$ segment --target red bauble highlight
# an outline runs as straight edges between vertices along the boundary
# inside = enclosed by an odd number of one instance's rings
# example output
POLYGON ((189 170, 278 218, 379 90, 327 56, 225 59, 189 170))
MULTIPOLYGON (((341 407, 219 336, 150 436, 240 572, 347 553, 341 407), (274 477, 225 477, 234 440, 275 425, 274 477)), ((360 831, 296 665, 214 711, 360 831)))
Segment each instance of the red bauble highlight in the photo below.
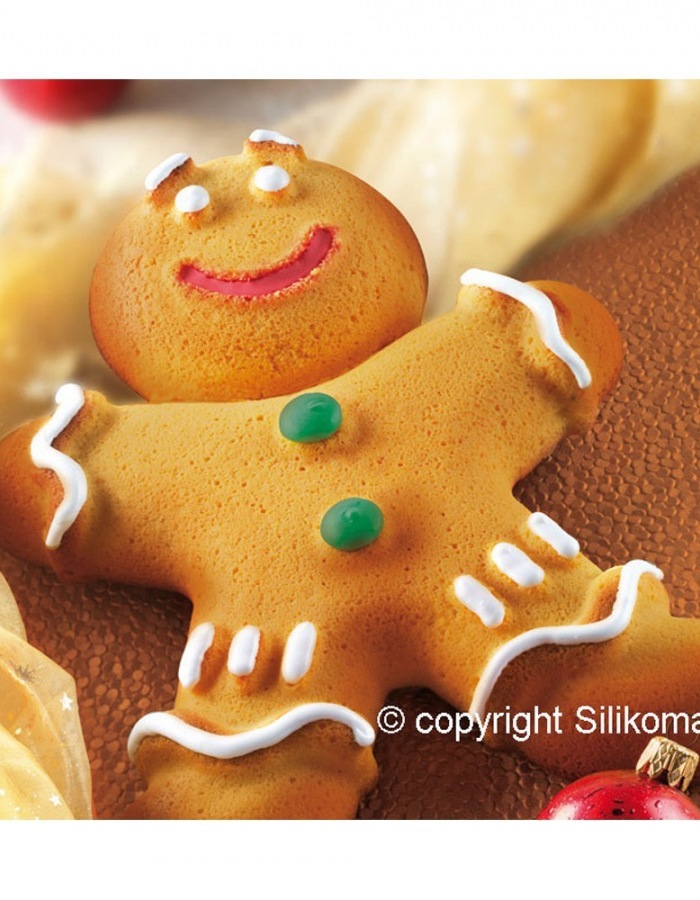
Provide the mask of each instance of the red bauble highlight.
POLYGON ((560 820, 635 820, 700 819, 700 810, 683 792, 634 771, 608 771, 587 776, 573 783, 558 793, 541 812, 537 819, 560 820))

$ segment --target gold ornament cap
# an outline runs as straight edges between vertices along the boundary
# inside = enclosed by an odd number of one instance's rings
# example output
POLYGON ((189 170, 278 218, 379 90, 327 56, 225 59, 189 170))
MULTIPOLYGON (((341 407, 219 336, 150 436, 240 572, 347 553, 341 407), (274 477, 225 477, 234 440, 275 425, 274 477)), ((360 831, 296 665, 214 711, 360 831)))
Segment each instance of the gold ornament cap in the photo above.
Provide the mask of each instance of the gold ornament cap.
POLYGON ((686 792, 693 778, 700 759, 698 753, 688 749, 663 736, 654 736, 641 755, 636 766, 636 771, 641 774, 645 774, 654 779, 664 776, 667 783, 672 787, 676 787, 686 792))

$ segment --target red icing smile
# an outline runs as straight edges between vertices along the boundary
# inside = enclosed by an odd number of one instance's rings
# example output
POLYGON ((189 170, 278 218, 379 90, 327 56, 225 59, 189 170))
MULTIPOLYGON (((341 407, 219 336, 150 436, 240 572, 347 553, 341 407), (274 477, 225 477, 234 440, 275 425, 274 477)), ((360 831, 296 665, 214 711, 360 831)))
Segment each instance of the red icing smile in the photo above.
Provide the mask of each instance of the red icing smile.
POLYGON ((333 232, 327 228, 315 227, 307 239, 293 255, 273 268, 260 271, 244 277, 223 277, 204 272, 196 266, 183 263, 178 276, 180 281, 205 291, 231 296, 252 298, 267 295, 290 287, 305 278, 324 261, 333 244, 333 232))

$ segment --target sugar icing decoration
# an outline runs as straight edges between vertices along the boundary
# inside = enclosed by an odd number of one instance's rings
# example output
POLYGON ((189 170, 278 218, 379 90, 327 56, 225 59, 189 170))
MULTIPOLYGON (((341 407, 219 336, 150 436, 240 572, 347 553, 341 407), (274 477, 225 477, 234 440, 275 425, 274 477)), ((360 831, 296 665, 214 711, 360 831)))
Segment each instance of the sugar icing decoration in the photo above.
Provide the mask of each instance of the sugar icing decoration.
POLYGON ((254 143, 267 142, 273 142, 279 144, 297 147, 298 143, 292 139, 274 130, 260 129, 255 129, 249 136, 249 141, 254 143))
POLYGON ((129 737, 127 748, 132 760, 143 739, 150 736, 163 736, 185 748, 202 755, 220 759, 238 758, 258 750, 274 746, 307 724, 324 720, 337 722, 350 728, 357 744, 362 747, 370 746, 375 740, 375 731, 364 717, 347 707, 333 703, 314 702, 302 704, 281 715, 272 722, 250 730, 229 735, 213 734, 185 722, 172 713, 164 712, 149 713, 137 722, 129 737))
POLYGON ((536 647, 548 644, 567 645, 602 642, 615 638, 625 630, 629 624, 636 604, 639 579, 644 574, 649 574, 661 581, 664 574, 655 566, 643 560, 633 560, 622 566, 616 599, 610 614, 604 619, 595 622, 557 626, 545 626, 532 629, 517 636, 500 647, 489 660, 478 682, 469 711, 474 717, 483 717, 488 700, 498 679, 508 664, 518 656, 536 647))
POLYGON ((32 440, 30 450, 32 462, 39 468, 53 471, 58 478, 64 491, 64 497, 55 512, 45 540, 46 546, 51 549, 58 549, 66 531, 73 525, 86 501, 88 494, 87 478, 81 466, 67 455, 52 446, 53 441, 63 432, 84 405, 85 397, 82 388, 74 384, 66 384, 59 389, 55 396, 57 407, 50 419, 41 427, 32 440))
POLYGON ((153 191, 178 168, 191 158, 187 153, 175 153, 168 157, 149 172, 145 179, 145 188, 149 191, 153 191))
POLYGON ((247 298, 260 297, 292 287, 311 275, 324 261, 331 250, 334 240, 333 232, 328 228, 315 227, 298 246, 292 256, 268 269, 264 269, 245 277, 229 277, 202 270, 195 265, 182 264, 177 278, 183 283, 204 291, 218 293, 226 296, 247 298))
POLYGON ((178 192, 175 199, 175 206, 180 212, 187 213, 195 213, 201 211, 209 205, 210 201, 210 196, 207 190, 203 187, 199 185, 189 185, 178 192))
POLYGON ((205 622, 195 627, 190 634, 180 662, 178 674, 180 684, 187 689, 194 687, 200 680, 202 663, 206 654, 213 642, 215 634, 215 629, 213 623, 205 622))
POLYGON ((249 675, 254 671, 260 644, 260 631, 256 626, 249 625, 240 629, 234 636, 230 645, 227 663, 228 671, 235 676, 244 677, 249 675))
POLYGON ((291 685, 298 683, 308 672, 313 662, 313 656, 316 644, 317 634, 315 626, 309 622, 304 622, 297 625, 288 636, 282 662, 281 672, 283 680, 291 685))
POLYGON ((280 191, 287 187, 290 183, 290 177, 287 171, 281 167, 276 165, 266 165, 258 169, 255 173, 253 180, 254 184, 259 190, 270 193, 275 193, 280 191))
POLYGON ((511 297, 526 306, 534 316, 540 337, 547 348, 570 369, 580 389, 589 387, 593 378, 585 362, 564 338, 561 332, 553 303, 545 294, 532 286, 507 276, 478 269, 469 269, 461 277, 461 285, 474 285, 488 288, 511 297))
POLYGON ((469 575, 461 575, 454 581, 454 589, 456 597, 466 608, 475 613, 487 628, 494 628, 501 625, 505 616, 505 609, 502 602, 491 593, 481 582, 469 575))
POLYGON ((521 587, 528 588, 540 584, 544 579, 544 570, 531 560, 522 550, 510 543, 502 542, 494 546, 490 555, 493 562, 504 575, 521 587))
POLYGON ((563 558, 572 559, 576 557, 580 550, 579 542, 548 516, 540 512, 535 512, 528 517, 527 526, 530 531, 550 546, 563 558))

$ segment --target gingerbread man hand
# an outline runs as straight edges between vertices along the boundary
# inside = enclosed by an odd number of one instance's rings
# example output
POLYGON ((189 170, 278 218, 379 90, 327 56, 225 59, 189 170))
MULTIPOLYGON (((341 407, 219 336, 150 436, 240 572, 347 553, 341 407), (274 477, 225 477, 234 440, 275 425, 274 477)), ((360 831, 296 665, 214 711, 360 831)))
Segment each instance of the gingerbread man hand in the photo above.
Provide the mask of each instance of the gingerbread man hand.
MULTIPOLYGON (((530 514, 512 499, 512 486, 569 432, 589 427, 621 368, 621 341, 609 316, 594 299, 572 287, 550 282, 526 285, 490 273, 469 272, 454 312, 411 331, 313 393, 240 402, 166 403, 116 408, 74 386, 64 389, 54 418, 24 428, 0 444, 0 544, 73 577, 123 580, 174 588, 193 600, 192 626, 180 668, 175 710, 149 712, 133 729, 129 747, 150 784, 138 812, 155 816, 350 816, 377 774, 371 751, 376 714, 390 689, 427 684, 459 707, 483 717, 491 703, 574 698, 585 682, 609 691, 623 665, 616 647, 625 642, 624 666, 647 665, 657 634, 680 638, 685 659, 698 659, 698 623, 671 619, 655 567, 638 560, 604 575, 580 553, 576 541, 542 513, 530 514), (552 690, 552 671, 565 653, 577 664, 552 690)), ((223 316, 220 282, 234 283, 191 261, 186 264, 207 276, 192 283, 180 265, 165 265, 175 286, 168 316, 190 324, 203 311, 187 304, 212 302, 223 316)), ((314 288, 331 271, 332 259, 272 294, 270 308, 314 288)), ((137 386, 157 377, 160 360, 147 353, 137 358, 137 386)), ((180 383, 181 359, 164 369, 171 397, 180 383)), ((648 679, 639 679, 634 698, 657 703, 648 679)), ((199 366, 200 350, 185 342, 183 330, 178 351, 199 366)), ((104 267, 93 294, 93 317, 99 308, 104 267)), ((560 759, 571 753, 575 738, 564 737, 560 759)), ((541 743, 523 748, 537 757, 541 743)), ((139 232, 138 216, 126 229, 139 232)))

